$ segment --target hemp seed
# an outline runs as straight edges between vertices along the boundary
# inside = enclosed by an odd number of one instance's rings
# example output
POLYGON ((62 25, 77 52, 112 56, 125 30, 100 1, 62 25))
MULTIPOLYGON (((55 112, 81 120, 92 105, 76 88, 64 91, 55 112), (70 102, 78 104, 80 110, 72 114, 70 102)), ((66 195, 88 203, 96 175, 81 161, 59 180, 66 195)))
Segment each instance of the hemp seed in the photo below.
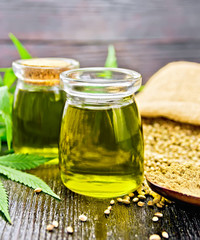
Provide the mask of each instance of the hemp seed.
POLYGON ((148 201, 147 204, 149 207, 155 206, 154 205, 153 201, 148 201))
POLYGON ((129 197, 132 198, 134 197, 134 193, 130 192, 132 193, 129 193, 129 197))
POLYGON ((107 210, 108 209, 110 212, 112 210, 112 206, 108 206, 107 210))
POLYGON ((114 205, 115 204, 115 200, 112 199, 110 202, 110 205, 114 205))
POLYGON ((159 212, 157 212, 153 215, 160 218, 164 217, 163 216, 163 214, 159 212))
POLYGON ((38 187, 39 188, 34 189, 35 194, 36 193, 40 193, 42 190, 42 189, 38 187))
POLYGON ((49 231, 53 231, 54 227, 54 225, 50 224, 48 226, 47 224, 46 230, 49 231))
POLYGON ((68 226, 66 230, 67 230, 68 233, 72 234, 73 232, 73 228, 70 226, 68 226))
POLYGON ((156 216, 154 216, 152 219, 153 222, 156 222, 160 219, 156 216))
POLYGON ((155 234, 154 234, 150 236, 149 240, 161 240, 161 237, 159 235, 155 234))
POLYGON ((138 195, 138 198, 141 200, 145 200, 147 198, 143 195, 138 195))
POLYGON ((135 199, 134 197, 132 201, 136 203, 137 202, 139 201, 139 198, 135 197, 135 199))
POLYGON ((129 203, 131 202, 127 199, 123 199, 122 202, 123 203, 127 205, 131 204, 129 203))
POLYGON ((143 207, 145 203, 140 201, 136 204, 140 207, 143 207))
POLYGON ((55 221, 55 219, 52 223, 52 224, 56 229, 58 226, 58 221, 55 221))
POLYGON ((159 208, 164 208, 162 207, 164 206, 159 203, 158 203, 155 205, 159 208))
POLYGON ((79 220, 83 222, 87 221, 87 216, 86 216, 83 214, 79 216, 79 220))
POLYGON ((110 210, 108 209, 107 208, 104 212, 105 215, 109 215, 110 214, 110 210))
POLYGON ((123 199, 121 198, 117 198, 117 201, 120 203, 124 202, 123 201, 123 199))
POLYGON ((169 237, 169 234, 165 231, 162 232, 162 237, 166 239, 170 238, 169 237))

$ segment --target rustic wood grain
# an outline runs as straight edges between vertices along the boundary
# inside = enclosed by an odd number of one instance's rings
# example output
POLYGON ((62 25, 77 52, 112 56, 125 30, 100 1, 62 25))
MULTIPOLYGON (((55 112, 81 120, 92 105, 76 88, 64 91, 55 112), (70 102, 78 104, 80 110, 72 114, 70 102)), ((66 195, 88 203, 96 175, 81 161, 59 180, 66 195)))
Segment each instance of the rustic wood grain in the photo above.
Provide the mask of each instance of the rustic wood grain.
MULTIPOLYGON (((138 71, 143 75, 144 84, 152 74, 169 62, 182 60, 200 62, 200 40, 195 40, 187 41, 183 40, 179 41, 153 40, 136 40, 134 41, 130 40, 128 41, 118 41, 108 42, 110 41, 94 42, 48 41, 23 41, 24 44, 33 56, 42 57, 67 57, 77 59, 80 63, 82 67, 95 66, 102 66, 104 65, 107 53, 107 48, 109 44, 113 43, 116 49, 117 56, 119 67, 129 68, 138 71)), ((19 58, 19 57, 13 45, 9 42, 0 41, 0 47, 1 51, 0 58, 0 67, 6 67, 11 66, 11 62, 19 58)))
POLYGON ((171 239, 200 239, 200 209, 189 206, 183 206, 176 204, 170 205, 161 211, 156 207, 150 208, 146 206, 142 208, 133 203, 129 206, 122 205, 117 203, 113 206, 113 210, 108 218, 103 213, 109 204, 110 199, 100 200, 78 195, 65 188, 61 182, 58 168, 55 164, 49 167, 44 166, 30 172, 46 181, 61 198, 61 201, 58 201, 49 196, 42 193, 38 194, 34 194, 32 190, 19 184, 6 180, 3 181, 5 186, 9 193, 10 212, 13 225, 10 225, 0 218, 0 240, 15 240, 54 239, 59 240, 74 239, 147 239, 151 234, 156 233, 160 234, 164 230, 168 232, 171 239), (59 227, 50 233, 46 231, 46 226, 54 220, 59 221, 59 227), (163 212, 164 217, 157 222, 152 221, 153 214, 157 211, 163 212), (77 219, 83 212, 88 218, 88 222, 81 222, 77 219), (73 226, 74 231, 73 235, 69 235, 65 229, 69 225, 73 226))
POLYGON ((163 1, 153 0, 149 1, 141 0, 134 1, 130 0, 92 0, 94 1, 86 0, 59 0, 55 1, 49 0, 27 0, 29 1, 21 0, 1 0, 0 3, 0 39, 7 39, 7 33, 12 32, 24 39, 41 40, 39 39, 64 40, 82 40, 86 41, 91 40, 118 40, 141 39, 189 39, 193 36, 200 38, 199 12, 200 4, 199 0, 173 0, 163 1))

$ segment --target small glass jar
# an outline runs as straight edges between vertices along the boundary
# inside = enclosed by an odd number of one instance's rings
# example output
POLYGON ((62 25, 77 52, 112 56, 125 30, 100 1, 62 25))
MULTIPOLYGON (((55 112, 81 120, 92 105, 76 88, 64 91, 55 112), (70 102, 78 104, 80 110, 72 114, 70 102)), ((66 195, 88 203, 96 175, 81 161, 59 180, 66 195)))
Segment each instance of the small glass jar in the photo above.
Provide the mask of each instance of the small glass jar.
POLYGON ((66 99, 66 94, 61 90, 59 74, 66 70, 74 69, 79 67, 79 63, 73 59, 61 58, 33 58, 35 59, 18 60, 13 63, 13 69, 15 74, 18 78, 14 99, 13 112, 13 148, 16 153, 29 153, 52 157, 58 157, 58 145, 61 119, 64 106, 66 99))
POLYGON ((70 189, 80 194, 101 198, 107 198, 114 197, 126 194, 137 189, 143 179, 143 169, 144 154, 143 135, 141 121, 134 97, 134 93, 138 90, 141 85, 141 75, 135 71, 117 68, 82 68, 61 73, 63 88, 67 94, 67 99, 64 110, 61 126, 59 149, 59 156, 62 182, 70 189))

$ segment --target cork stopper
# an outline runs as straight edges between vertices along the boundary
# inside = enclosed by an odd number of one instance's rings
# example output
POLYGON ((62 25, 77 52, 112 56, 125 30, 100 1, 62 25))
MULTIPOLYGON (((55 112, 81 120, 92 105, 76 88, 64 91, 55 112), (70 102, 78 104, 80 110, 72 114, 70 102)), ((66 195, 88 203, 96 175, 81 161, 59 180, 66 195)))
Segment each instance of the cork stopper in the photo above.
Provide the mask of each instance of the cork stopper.
POLYGON ((20 79, 28 83, 36 85, 52 86, 57 85, 60 83, 60 73, 67 70, 74 69, 79 67, 79 63, 76 61, 72 59, 62 58, 34 58, 32 59, 28 59, 15 61, 13 64, 13 69, 15 73, 16 76, 20 79))

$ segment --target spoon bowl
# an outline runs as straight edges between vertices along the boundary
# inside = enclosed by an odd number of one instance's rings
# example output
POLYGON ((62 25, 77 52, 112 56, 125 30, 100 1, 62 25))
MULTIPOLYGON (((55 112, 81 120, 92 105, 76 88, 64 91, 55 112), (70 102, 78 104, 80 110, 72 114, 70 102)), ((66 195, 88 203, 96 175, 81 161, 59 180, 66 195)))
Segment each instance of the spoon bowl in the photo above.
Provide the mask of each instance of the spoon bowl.
POLYGON ((166 198, 176 202, 179 202, 191 204, 200 207, 200 197, 198 197, 186 194, 181 193, 167 188, 161 186, 153 182, 146 176, 146 179, 148 184, 153 191, 156 192, 166 198))

